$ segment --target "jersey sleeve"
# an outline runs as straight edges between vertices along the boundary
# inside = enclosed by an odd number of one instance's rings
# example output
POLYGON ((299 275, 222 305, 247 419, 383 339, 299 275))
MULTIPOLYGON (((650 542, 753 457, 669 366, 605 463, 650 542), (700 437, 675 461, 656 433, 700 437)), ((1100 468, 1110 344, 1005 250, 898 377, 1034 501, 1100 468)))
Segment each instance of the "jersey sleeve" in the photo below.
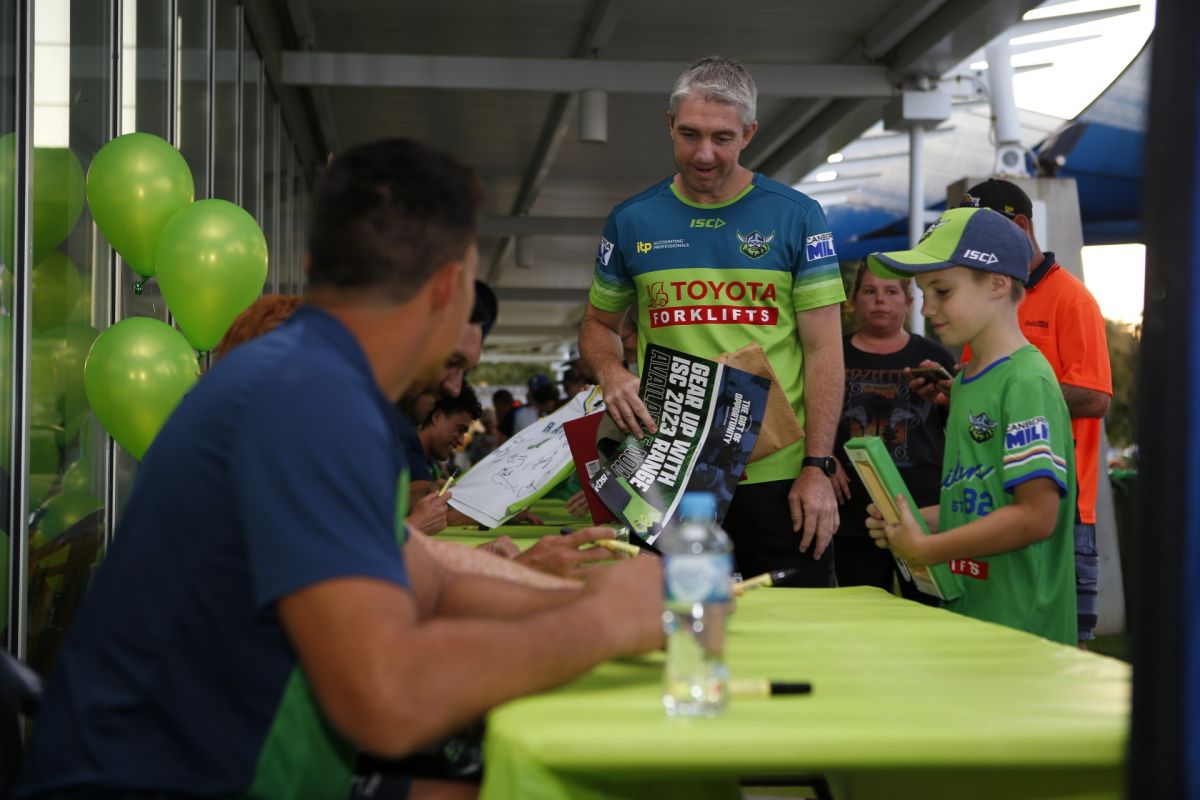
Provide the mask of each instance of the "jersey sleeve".
POLYGON ((613 312, 625 310, 636 299, 636 287, 628 270, 620 244, 615 211, 608 216, 598 248, 593 279, 589 291, 589 300, 593 306, 603 311, 613 312))
POLYGON ((1011 494, 1019 484, 1037 478, 1048 478, 1054 481, 1063 495, 1068 494, 1074 478, 1068 468, 1068 461, 1073 444, 1070 424, 1060 390, 1050 377, 1035 375, 1016 379, 1007 387, 1004 398, 1004 423, 1003 481, 1005 490, 1011 494))
POLYGON ((397 453, 392 430, 371 393, 343 384, 308 385, 314 380, 304 377, 268 387, 241 428, 236 453, 235 502, 246 536, 255 606, 265 609, 288 594, 326 580, 344 577, 368 577, 408 586, 408 578, 395 527, 399 478, 397 453))
POLYGON ((1056 330, 1061 332, 1058 344, 1058 352, 1063 366, 1061 379, 1063 383, 1112 395, 1111 368, 1107 346, 1105 322, 1095 299, 1081 286, 1077 297, 1070 302, 1060 302, 1057 307, 1056 330))
POLYGON ((801 232, 802 238, 796 263, 792 265, 793 275, 793 309, 798 312, 844 302, 845 294, 832 233, 822 210, 815 201, 808 211, 801 232))

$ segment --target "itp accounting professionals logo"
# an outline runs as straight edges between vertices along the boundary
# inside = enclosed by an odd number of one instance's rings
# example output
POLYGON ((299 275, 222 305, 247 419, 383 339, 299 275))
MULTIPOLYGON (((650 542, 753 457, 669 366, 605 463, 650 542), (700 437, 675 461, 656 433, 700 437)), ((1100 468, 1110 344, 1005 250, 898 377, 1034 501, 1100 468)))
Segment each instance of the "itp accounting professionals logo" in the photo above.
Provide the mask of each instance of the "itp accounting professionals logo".
POLYGON ((769 252, 771 243, 775 237, 775 232, 765 236, 756 230, 745 236, 736 230, 737 238, 741 244, 740 252, 752 259, 758 259, 769 252))

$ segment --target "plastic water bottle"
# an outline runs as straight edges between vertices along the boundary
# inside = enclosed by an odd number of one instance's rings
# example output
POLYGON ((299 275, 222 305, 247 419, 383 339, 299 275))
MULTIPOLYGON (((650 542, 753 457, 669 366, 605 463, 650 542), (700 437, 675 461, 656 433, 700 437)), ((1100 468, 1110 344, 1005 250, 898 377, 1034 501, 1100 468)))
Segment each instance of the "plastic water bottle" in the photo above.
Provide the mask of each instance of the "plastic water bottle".
POLYGON ((727 535, 715 521, 716 503, 712 493, 686 493, 678 508, 677 522, 667 528, 656 543, 664 557, 664 605, 663 622, 667 640, 667 652, 663 704, 669 716, 714 716, 725 707, 729 672, 724 659, 725 626, 731 603, 732 545, 727 535))

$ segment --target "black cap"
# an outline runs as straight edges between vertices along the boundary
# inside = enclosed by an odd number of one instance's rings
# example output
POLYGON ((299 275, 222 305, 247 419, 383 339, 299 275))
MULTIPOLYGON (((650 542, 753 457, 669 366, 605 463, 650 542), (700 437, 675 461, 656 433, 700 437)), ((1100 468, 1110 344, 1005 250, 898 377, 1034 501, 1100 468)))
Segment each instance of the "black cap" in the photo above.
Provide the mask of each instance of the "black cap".
POLYGON ((1028 219, 1032 219, 1032 203, 1029 197, 1020 187, 1006 180, 991 178, 969 189, 958 206, 963 207, 989 208, 1011 218, 1022 214, 1028 219))
POLYGON ((477 279, 475 283, 475 300, 473 309, 469 320, 471 324, 481 324, 483 329, 483 338, 487 337, 495 323, 498 315, 498 301, 494 292, 486 283, 477 279))

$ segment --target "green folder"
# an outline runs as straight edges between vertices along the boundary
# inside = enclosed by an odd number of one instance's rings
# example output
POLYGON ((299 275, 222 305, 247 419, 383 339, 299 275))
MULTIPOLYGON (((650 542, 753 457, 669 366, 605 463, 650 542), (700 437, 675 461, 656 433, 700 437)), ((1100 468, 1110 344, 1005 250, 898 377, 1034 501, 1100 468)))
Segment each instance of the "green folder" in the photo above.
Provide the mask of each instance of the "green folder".
MULTIPOLYGON (((894 497, 901 495, 905 498, 917 522, 926 535, 932 535, 918 511, 918 507, 898 471, 885 445, 879 437, 855 437, 846 442, 844 448, 851 462, 874 503, 888 522, 897 523, 900 518, 894 497)), ((918 567, 909 566, 900 555, 892 551, 893 556, 902 574, 913 582, 920 591, 944 600, 953 600, 963 594, 961 579, 944 563, 918 567)))

